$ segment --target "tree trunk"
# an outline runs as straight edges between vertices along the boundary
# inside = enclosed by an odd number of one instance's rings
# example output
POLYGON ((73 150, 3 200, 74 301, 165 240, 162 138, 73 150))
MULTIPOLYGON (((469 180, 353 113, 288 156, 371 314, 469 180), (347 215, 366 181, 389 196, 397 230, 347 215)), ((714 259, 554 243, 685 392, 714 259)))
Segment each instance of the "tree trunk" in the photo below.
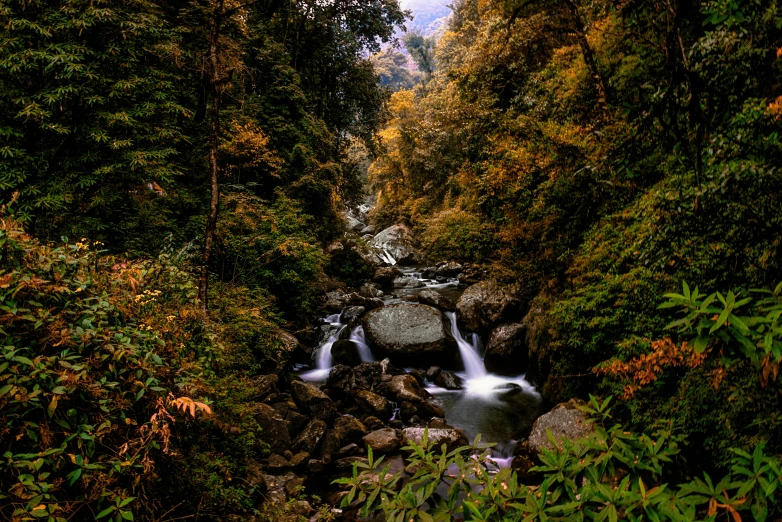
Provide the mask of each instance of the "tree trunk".
POLYGON ((211 196, 209 212, 205 229, 205 236, 201 272, 199 283, 199 295, 202 309, 205 313, 208 309, 209 266, 216 232, 220 198, 219 187, 219 176, 218 153, 220 129, 221 91, 221 72, 220 68, 218 46, 222 13, 223 13, 223 0, 216 0, 213 7, 210 23, 209 40, 209 48, 207 64, 207 72, 211 97, 211 105, 209 109, 210 120, 208 137, 209 153, 208 152, 211 196))
POLYGON ((586 37, 586 29, 577 6, 573 1, 567 0, 565 3, 571 11, 576 37, 582 52, 583 58, 591 76, 597 99, 596 104, 597 109, 604 112, 608 112, 607 94, 604 82, 596 63, 593 52, 586 37))

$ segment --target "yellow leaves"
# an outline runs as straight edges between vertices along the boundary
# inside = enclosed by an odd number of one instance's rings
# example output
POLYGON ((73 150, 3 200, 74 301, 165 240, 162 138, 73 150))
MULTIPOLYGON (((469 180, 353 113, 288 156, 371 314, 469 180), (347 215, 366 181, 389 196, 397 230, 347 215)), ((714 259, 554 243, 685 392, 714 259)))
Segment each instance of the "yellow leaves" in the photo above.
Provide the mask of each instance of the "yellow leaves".
POLYGON ((170 400, 170 404, 184 413, 188 412, 194 419, 196 416, 196 411, 200 411, 206 415, 212 415, 212 410, 207 404, 196 401, 188 397, 181 397, 170 400))
POLYGON ((782 95, 775 100, 775 101, 771 102, 767 108, 769 114, 777 121, 782 115, 782 95))
POLYGON ((270 137, 254 122, 243 124, 232 122, 230 130, 230 140, 220 145, 221 153, 227 157, 229 168, 233 169, 254 168, 262 168, 268 171, 274 177, 278 177, 277 171, 285 164, 270 147, 270 137))

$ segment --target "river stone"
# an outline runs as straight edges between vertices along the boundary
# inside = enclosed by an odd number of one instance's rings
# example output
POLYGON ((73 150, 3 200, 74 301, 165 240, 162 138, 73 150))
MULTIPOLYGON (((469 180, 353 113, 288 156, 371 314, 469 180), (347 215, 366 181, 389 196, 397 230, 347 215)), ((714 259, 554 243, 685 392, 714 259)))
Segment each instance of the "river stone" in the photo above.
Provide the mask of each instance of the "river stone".
POLYGON ((381 298, 384 296, 384 292, 380 289, 378 283, 366 283, 360 287, 359 291, 359 295, 365 298, 381 298))
POLYGON ((439 276, 448 278, 449 277, 455 277, 462 273, 464 269, 462 265, 454 261, 450 261, 439 265, 436 269, 436 275, 439 276))
POLYGON ((499 323, 513 314, 521 311, 521 301, 519 297, 520 289, 519 285, 506 285, 493 280, 482 281, 467 288, 456 303, 456 307, 460 321, 468 331, 482 331, 499 323))
POLYGON ((326 433, 327 427, 325 422, 319 419, 313 419, 296 439, 293 444, 293 450, 298 453, 304 451, 311 453, 314 453, 316 448, 324 435, 326 433))
POLYGON ((394 279, 393 284, 393 288, 397 289, 412 288, 422 288, 426 286, 421 280, 412 277, 406 276, 402 276, 394 279))
POLYGON ((289 424, 289 432, 291 436, 295 436, 299 433, 306 427, 309 422, 309 418, 293 410, 289 410, 286 415, 285 419, 289 424))
POLYGON ((316 418, 328 421, 337 416, 337 408, 333 401, 324 393, 319 389, 312 385, 299 381, 293 381, 291 384, 291 391, 293 398, 297 405, 312 416, 316 418))
POLYGON ((427 398, 427 392, 421 387, 416 379, 411 375, 406 374, 392 377, 390 381, 384 385, 384 391, 389 395, 399 401, 420 402, 424 402, 427 398))
POLYGON ((402 430, 403 444, 407 445, 412 441, 419 445, 422 444, 425 429, 428 429, 428 440, 433 443, 435 448, 439 448, 445 443, 448 451, 452 451, 459 447, 469 444, 465 434, 460 430, 454 428, 438 429, 414 427, 415 428, 406 428, 402 430))
POLYGON ((299 468, 306 464, 310 457, 310 454, 306 451, 301 451, 293 456, 290 460, 290 466, 295 469, 299 468))
POLYGON ((379 454, 383 454, 393 452, 399 447, 400 443, 399 438, 395 430, 390 428, 384 428, 386 429, 377 430, 370 433, 363 437, 366 446, 371 447, 374 453, 379 454))
POLYGON ((353 341, 341 339, 338 340, 332 345, 331 352, 334 363, 349 366, 356 366, 362 363, 358 351, 358 346, 353 341))
POLYGON ((413 262, 416 260, 415 242, 412 231, 408 226, 399 224, 387 228, 375 235, 370 245, 378 252, 377 256, 379 261, 385 260, 380 254, 380 252, 387 252, 397 263, 402 264, 413 262))
POLYGON ((517 375, 526 369, 528 362, 528 355, 526 341, 526 328, 520 323, 498 325, 492 332, 485 349, 484 363, 488 371, 502 375, 517 375))
POLYGON ((326 465, 332 461, 332 456, 338 451, 341 446, 339 435, 333 430, 327 430, 322 439, 318 456, 326 465))
POLYGON ((435 378, 434 383, 438 386, 450 390, 458 390, 463 388, 463 382, 461 378, 453 372, 445 371, 440 371, 435 378))
POLYGON ((272 451, 280 453, 290 448, 291 442, 289 432, 289 423, 285 421, 278 411, 272 407, 265 404, 260 403, 256 405, 257 411, 255 415, 255 419, 261 429, 259 439, 269 445, 272 451))
POLYGON ((341 322, 348 324, 352 322, 357 321, 363 316, 367 309, 363 306, 348 306, 342 313, 341 322))
POLYGON ((267 502, 274 503, 284 503, 287 499, 286 488, 287 484, 297 479, 296 475, 291 472, 288 472, 282 475, 263 474, 263 480, 267 488, 266 497, 267 502))
POLYGON ((437 308, 443 311, 455 311, 455 304, 449 299, 433 289, 424 289, 418 295, 418 301, 422 304, 428 305, 432 307, 437 308))
POLYGON ((589 416, 576 407, 584 404, 582 400, 572 399, 568 402, 556 405, 551 411, 538 418, 533 425, 528 441, 529 449, 532 455, 542 453, 542 449, 554 449, 547 436, 546 429, 550 430, 558 442, 563 438, 574 440, 585 438, 594 432, 594 426, 588 422, 589 416))
POLYGON ((394 279, 402 275, 401 271, 392 267, 380 267, 375 270, 372 281, 384 289, 389 290, 393 288, 394 279))
POLYGON ((439 366, 431 366, 426 372, 426 378, 431 381, 433 381, 442 370, 439 366))
POLYGON ((353 217, 349 215, 345 215, 346 223, 348 230, 355 232, 359 232, 365 228, 365 224, 353 217))
POLYGON ((277 392, 277 384, 280 378, 276 375, 272 374, 270 375, 263 375, 255 377, 252 380, 249 384, 253 389, 253 394, 252 401, 261 401, 270 394, 277 392))
POLYGON ((340 447, 352 442, 360 441, 363 436, 367 434, 367 430, 363 424, 353 416, 347 415, 342 415, 335 422, 333 431, 337 436, 340 442, 340 447))
POLYGON ((281 455, 277 454, 272 454, 268 459, 267 464, 267 468, 270 472, 275 473, 279 473, 290 468, 290 463, 286 458, 281 455))
POLYGON ((333 313, 337 313, 341 312, 343 308, 347 305, 348 297, 345 293, 338 290, 335 290, 330 292, 326 293, 325 298, 324 308, 328 311, 333 313))
POLYGON ((380 418, 387 419, 391 416, 392 407, 387 399, 379 395, 368 390, 355 390, 350 396, 359 408, 361 410, 369 414, 380 418))
POLYGON ((455 360, 457 349, 452 337, 447 332, 441 312, 429 306, 418 304, 398 303, 370 311, 363 319, 363 328, 369 345, 382 357, 390 357, 395 364, 427 367, 429 363, 444 361, 449 362, 455 360))

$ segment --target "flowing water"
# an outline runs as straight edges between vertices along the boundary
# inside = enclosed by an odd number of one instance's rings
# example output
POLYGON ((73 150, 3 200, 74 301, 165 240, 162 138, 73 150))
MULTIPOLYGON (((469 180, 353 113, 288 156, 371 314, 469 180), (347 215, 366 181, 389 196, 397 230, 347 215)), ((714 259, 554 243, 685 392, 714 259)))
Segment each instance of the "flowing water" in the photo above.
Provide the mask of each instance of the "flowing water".
MULTIPOLYGON (((427 381, 427 389, 445 411, 447 423, 463 430, 470 440, 480 433, 483 441, 496 443, 494 458, 498 465, 502 467, 509 465, 516 438, 527 433, 535 420, 541 412, 541 396, 522 374, 515 377, 504 377, 487 372, 481 355, 482 347, 480 337, 472 332, 465 337, 459 329, 455 312, 446 312, 453 336, 458 346, 464 370, 456 373, 463 379, 463 390, 447 390, 427 381)), ((305 380, 324 383, 332 366, 331 347, 340 336, 347 325, 342 323, 341 314, 334 314, 323 319, 324 324, 329 326, 330 333, 315 354, 315 369, 299 374, 305 380)), ((422 280, 424 287, 396 289, 384 299, 386 305, 400 301, 403 296, 416 294, 426 288, 434 289, 455 302, 461 293, 455 280, 439 283, 433 280, 421 279, 421 274, 413 269, 402 269, 404 275, 422 280)), ((375 360, 371 350, 367 344, 362 326, 357 326, 350 332, 349 339, 355 343, 362 361, 370 362, 375 360)))

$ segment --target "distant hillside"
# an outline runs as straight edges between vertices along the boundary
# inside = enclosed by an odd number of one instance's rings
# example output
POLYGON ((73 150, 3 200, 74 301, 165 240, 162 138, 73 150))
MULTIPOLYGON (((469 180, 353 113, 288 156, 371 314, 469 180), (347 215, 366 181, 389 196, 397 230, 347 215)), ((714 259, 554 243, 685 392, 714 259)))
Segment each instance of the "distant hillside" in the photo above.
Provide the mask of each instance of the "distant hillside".
POLYGON ((412 11, 414 18, 412 22, 408 23, 408 29, 419 29, 427 36, 437 32, 442 23, 451 13, 449 6, 453 0, 400 0, 400 4, 403 9, 412 11))

